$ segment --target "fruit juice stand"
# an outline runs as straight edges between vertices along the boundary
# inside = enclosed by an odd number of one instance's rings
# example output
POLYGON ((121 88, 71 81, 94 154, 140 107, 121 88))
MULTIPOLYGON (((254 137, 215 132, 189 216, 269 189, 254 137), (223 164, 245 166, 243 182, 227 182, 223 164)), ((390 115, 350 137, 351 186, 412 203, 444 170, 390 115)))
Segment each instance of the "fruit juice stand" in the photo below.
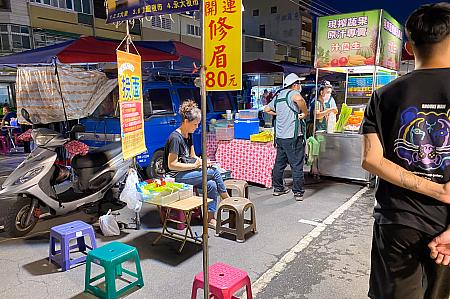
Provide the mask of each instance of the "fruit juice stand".
POLYGON ((359 132, 365 109, 373 91, 395 79, 400 65, 400 59, 402 44, 402 26, 384 10, 370 10, 372 11, 359 12, 319 17, 317 21, 316 68, 316 91, 320 71, 345 73, 345 93, 344 100, 339 110, 338 119, 334 129, 326 131, 315 131, 317 119, 314 115, 314 138, 319 144, 319 153, 313 167, 313 172, 321 175, 361 181, 369 183, 372 176, 361 167, 362 151, 362 136, 359 132))

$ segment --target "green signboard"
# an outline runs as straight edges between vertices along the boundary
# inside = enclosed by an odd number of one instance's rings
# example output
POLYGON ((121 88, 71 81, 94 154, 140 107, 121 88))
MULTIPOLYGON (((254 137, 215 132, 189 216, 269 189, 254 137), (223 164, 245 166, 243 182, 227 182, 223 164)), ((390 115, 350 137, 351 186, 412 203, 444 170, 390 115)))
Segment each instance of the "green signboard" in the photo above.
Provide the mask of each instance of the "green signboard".
POLYGON ((381 28, 380 53, 378 65, 391 69, 399 70, 400 65, 400 61, 401 57, 402 47, 403 29, 401 25, 385 11, 383 11, 381 22, 381 28))
POLYGON ((319 68, 338 67, 351 67, 371 65, 377 65, 384 66, 391 69, 398 69, 400 63, 395 63, 400 59, 402 30, 400 25, 388 14, 379 9, 369 11, 350 13, 319 17, 317 23, 316 53, 315 60, 315 66, 319 68), (381 26, 386 19, 386 30, 381 26), (380 54, 377 61, 377 52, 380 54), (394 51, 397 51, 394 56, 394 51), (380 35, 382 39, 379 40, 380 35))

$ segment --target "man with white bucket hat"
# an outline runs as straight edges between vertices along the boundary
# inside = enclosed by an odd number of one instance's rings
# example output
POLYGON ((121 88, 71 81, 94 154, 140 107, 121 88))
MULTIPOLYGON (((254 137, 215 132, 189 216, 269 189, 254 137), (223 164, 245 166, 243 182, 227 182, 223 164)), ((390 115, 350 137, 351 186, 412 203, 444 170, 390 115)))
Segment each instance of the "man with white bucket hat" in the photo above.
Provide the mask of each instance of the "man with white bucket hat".
POLYGON ((293 187, 294 199, 298 201, 302 201, 304 192, 304 179, 303 170, 305 142, 304 139, 305 135, 304 130, 303 120, 308 114, 306 103, 302 96, 300 95, 301 87, 300 81, 304 80, 305 78, 300 77, 293 73, 285 76, 284 87, 264 109, 266 113, 276 116, 275 125, 275 141, 277 149, 276 159, 272 174, 274 190, 273 195, 277 196, 285 194, 291 191, 283 184, 283 174, 288 162, 291 167, 293 179, 293 187))

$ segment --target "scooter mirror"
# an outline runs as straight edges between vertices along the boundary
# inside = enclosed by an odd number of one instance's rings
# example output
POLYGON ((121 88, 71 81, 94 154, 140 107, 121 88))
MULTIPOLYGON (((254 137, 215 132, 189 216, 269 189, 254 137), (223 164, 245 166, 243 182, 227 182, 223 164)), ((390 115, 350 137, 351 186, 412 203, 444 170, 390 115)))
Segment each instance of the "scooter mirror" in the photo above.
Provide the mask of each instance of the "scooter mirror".
POLYGON ((30 113, 29 115, 28 111, 24 108, 21 109, 21 114, 24 119, 31 124, 33 124, 33 123, 30 118, 30 113))
POLYGON ((85 132, 85 128, 84 126, 80 124, 77 124, 73 126, 71 130, 71 133, 83 133, 85 132))

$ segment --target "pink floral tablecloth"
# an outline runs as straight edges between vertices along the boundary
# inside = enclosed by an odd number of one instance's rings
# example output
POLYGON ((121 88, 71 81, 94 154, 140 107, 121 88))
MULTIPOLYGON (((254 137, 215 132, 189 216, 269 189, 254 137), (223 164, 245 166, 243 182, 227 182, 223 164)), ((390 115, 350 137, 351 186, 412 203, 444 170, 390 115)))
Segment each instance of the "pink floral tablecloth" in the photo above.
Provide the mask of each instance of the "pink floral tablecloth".
POLYGON ((215 133, 211 132, 207 133, 207 156, 209 160, 211 160, 215 161, 215 155, 217 150, 217 146, 218 146, 215 133))
POLYGON ((275 162, 276 150, 272 142, 264 143, 251 142, 248 140, 243 140, 235 139, 231 141, 217 141, 216 161, 219 162, 222 168, 232 171, 232 177, 235 179, 239 179, 263 185, 268 188, 272 187, 272 170, 275 162))

